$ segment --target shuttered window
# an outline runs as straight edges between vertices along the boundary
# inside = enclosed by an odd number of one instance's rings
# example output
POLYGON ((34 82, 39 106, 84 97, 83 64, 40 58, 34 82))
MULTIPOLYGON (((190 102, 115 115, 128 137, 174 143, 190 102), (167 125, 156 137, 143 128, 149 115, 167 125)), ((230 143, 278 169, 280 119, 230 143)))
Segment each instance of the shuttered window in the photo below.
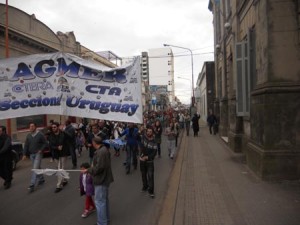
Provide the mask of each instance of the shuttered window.
POLYGON ((250 69, 249 50, 248 41, 241 41, 243 42, 238 42, 236 45, 236 64, 237 78, 236 95, 237 101, 236 110, 237 116, 249 116, 250 114, 250 78, 249 80, 250 74, 250 69))

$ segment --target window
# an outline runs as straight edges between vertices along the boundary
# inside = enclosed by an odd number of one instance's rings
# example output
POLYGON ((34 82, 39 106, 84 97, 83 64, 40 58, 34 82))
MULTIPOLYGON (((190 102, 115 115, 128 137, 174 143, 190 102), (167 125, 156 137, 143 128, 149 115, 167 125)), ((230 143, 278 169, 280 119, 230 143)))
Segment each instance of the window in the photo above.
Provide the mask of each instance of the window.
POLYGON ((227 19, 231 14, 231 0, 226 0, 225 3, 225 8, 226 12, 225 10, 226 16, 227 19))
POLYGON ((254 46, 251 46, 254 42, 248 39, 252 39, 250 33, 250 31, 247 36, 248 40, 246 39, 243 41, 236 44, 236 66, 237 76, 236 83, 237 81, 236 89, 236 93, 237 103, 236 108, 237 116, 249 116, 250 114, 250 98, 251 82, 250 78, 251 76, 252 78, 251 73, 253 73, 253 60, 255 59, 254 55, 253 50, 254 46), (252 51, 252 52, 250 56, 250 51, 252 51))
POLYGON ((250 66, 250 80, 251 78, 250 88, 251 92, 253 90, 255 85, 256 85, 257 80, 256 65, 256 35, 255 28, 251 28, 249 32, 249 46, 250 66))
POLYGON ((36 115, 34 116, 29 116, 16 118, 16 120, 17 130, 26 129, 30 128, 29 127, 29 123, 31 122, 35 122, 37 126, 38 127, 42 127, 46 126, 46 116, 44 115, 36 115))
POLYGON ((217 91, 217 95, 220 100, 222 97, 222 71, 220 68, 218 71, 217 82, 218 86, 217 91))

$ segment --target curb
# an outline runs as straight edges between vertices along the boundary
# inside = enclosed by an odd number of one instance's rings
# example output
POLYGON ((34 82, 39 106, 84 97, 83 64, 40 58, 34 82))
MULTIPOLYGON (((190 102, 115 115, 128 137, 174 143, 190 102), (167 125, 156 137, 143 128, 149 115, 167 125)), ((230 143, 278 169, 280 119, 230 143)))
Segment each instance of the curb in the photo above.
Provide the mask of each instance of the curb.
POLYGON ((168 187, 165 198, 164 198, 161 210, 161 212, 158 219, 157 225, 171 225, 174 223, 174 219, 176 208, 177 199, 178 197, 179 185, 181 177, 183 161, 185 152, 186 152, 186 138, 182 137, 185 136, 185 132, 182 132, 180 136, 179 148, 175 163, 170 176, 168 183, 168 187))

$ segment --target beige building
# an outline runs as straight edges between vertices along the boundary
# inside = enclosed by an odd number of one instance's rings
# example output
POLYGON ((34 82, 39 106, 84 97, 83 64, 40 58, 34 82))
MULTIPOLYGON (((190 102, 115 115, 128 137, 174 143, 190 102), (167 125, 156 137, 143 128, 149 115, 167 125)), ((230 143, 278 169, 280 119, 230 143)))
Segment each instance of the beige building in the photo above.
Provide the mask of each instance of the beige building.
MULTIPOLYGON (((108 60, 89 49, 81 45, 77 40, 73 32, 65 32, 67 33, 59 32, 55 33, 43 23, 36 18, 35 15, 29 15, 21 10, 10 6, 8 8, 8 41, 9 57, 15 57, 40 53, 63 52, 74 54, 80 57, 95 61, 101 64, 112 68, 117 66, 108 60)), ((45 127, 49 122, 51 120, 62 122, 66 119, 65 117, 56 115, 36 115, 38 116, 26 117, 22 117, 14 119, 0 120, 0 125, 3 125, 7 126, 9 132, 14 140, 18 140, 23 141, 28 131, 28 122, 33 119, 38 125, 41 128, 45 127)), ((6 56, 5 30, 6 26, 6 8, 5 4, 0 4, 0 59, 5 58, 6 56)), ((75 123, 76 118, 72 118, 75 123)))
POLYGON ((300 2, 292 0, 281 1, 269 0, 209 0, 209 9, 213 14, 215 49, 215 111, 220 119, 220 135, 226 140, 233 151, 243 153, 246 157, 247 165, 258 175, 264 179, 300 179, 300 59, 300 2))

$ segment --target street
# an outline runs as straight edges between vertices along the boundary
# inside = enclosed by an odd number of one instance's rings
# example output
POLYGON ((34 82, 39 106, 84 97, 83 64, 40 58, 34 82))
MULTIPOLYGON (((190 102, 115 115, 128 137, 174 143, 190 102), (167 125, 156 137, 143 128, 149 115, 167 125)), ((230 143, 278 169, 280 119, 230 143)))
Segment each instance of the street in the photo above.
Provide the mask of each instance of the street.
MULTIPOLYGON (((33 193, 29 194, 27 188, 29 184, 31 165, 30 161, 26 160, 18 163, 16 172, 15 170, 11 189, 4 190, 1 180, 0 193, 1 204, 0 207, 0 215, 1 225, 84 225, 89 224, 94 225, 96 222, 96 213, 93 214, 86 218, 80 218, 84 208, 84 196, 80 197, 79 190, 79 172, 70 172, 71 177, 68 184, 60 193, 54 193, 56 186, 56 176, 45 176, 46 181, 45 184, 37 188, 33 193)), ((163 137, 162 150, 162 158, 156 158, 155 163, 155 199, 150 199, 147 193, 141 193, 141 175, 139 169, 131 171, 129 175, 125 175, 125 169, 123 165, 125 157, 125 152, 121 152, 120 157, 116 157, 111 149, 112 164, 114 179, 115 180, 110 187, 110 198, 111 224, 116 225, 131 225, 136 224, 151 225, 156 224, 167 189, 168 181, 174 162, 168 158, 165 139, 163 137)), ((42 168, 55 168, 56 163, 50 163, 50 158, 48 157, 43 159, 42 168)), ((84 150, 82 155, 78 160, 78 166, 83 162, 88 162, 88 152, 84 150)), ((68 158, 67 169, 71 169, 71 160, 68 158)))

